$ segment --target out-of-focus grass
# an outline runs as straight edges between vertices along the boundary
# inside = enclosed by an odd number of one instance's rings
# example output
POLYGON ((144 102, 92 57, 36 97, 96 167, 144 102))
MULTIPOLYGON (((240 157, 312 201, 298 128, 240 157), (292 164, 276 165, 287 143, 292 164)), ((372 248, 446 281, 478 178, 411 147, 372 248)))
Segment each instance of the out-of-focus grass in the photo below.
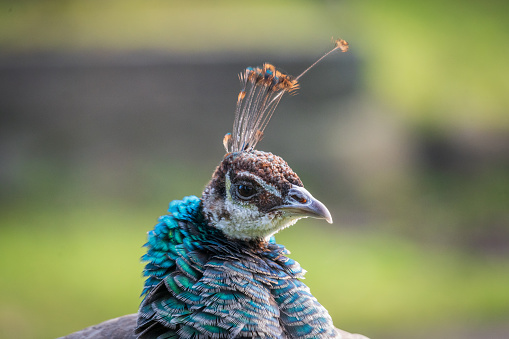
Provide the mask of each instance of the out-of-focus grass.
POLYGON ((361 46, 368 58, 367 83, 376 95, 404 119, 418 124, 439 125, 454 129, 459 128, 497 127, 507 131, 509 121, 507 111, 509 100, 506 94, 509 89, 509 66, 507 62, 509 50, 506 42, 509 38, 509 26, 505 16, 509 8, 508 2, 498 1, 481 2, 449 0, 445 1, 435 0, 420 2, 407 2, 398 0, 382 1, 356 1, 354 6, 362 23, 356 26, 365 43, 361 46))
POLYGON ((144 218, 144 214, 106 206, 102 208, 90 208, 86 207, 60 210, 20 210, 3 219, 0 240, 2 276, 0 280, 0 338, 46 338, 59 336, 85 325, 128 312, 136 312, 141 285, 139 257, 142 253, 141 246, 144 240, 144 233, 150 226, 151 218, 144 218))
POLYGON ((309 270, 306 281, 314 294, 329 310, 337 326, 356 331, 360 331, 375 338, 384 336, 389 339, 399 333, 419 333, 442 327, 467 326, 477 323, 503 322, 509 314, 509 296, 506 292, 509 281, 509 260, 481 258, 447 249, 418 244, 391 234, 352 232, 342 230, 340 225, 317 228, 314 223, 296 225, 296 229, 281 234, 279 240, 290 248, 294 258, 309 270))
MULTIPOLYGON (((449 250, 418 245, 396 236, 346 231, 340 225, 324 226, 316 222, 304 221, 279 235, 278 240, 293 252, 292 257, 298 260, 308 271, 306 282, 320 302, 328 308, 337 326, 354 331, 363 332, 375 338, 379 335, 411 329, 417 333, 420 329, 475 322, 501 321, 509 315, 509 296, 506 292, 509 284, 509 259, 481 259, 449 250)), ((43 338, 59 336, 109 318, 137 311, 142 283, 140 257, 144 251, 141 247, 145 240, 145 232, 151 228, 157 216, 150 210, 95 203, 62 210, 55 208, 13 210, 3 215, 0 233, 0 256, 2 271, 0 282, 0 337, 43 338)))

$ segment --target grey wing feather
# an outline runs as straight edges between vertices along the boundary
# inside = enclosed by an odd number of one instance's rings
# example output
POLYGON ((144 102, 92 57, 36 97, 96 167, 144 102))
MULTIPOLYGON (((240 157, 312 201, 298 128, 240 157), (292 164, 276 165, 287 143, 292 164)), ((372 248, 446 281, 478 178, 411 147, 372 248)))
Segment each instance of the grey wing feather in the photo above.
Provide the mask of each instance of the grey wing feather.
POLYGON ((369 339, 369 338, 360 334, 353 334, 336 328, 336 332, 341 335, 340 336, 339 338, 344 339, 369 339))
POLYGON ((130 339, 136 339, 137 337, 134 333, 134 329, 136 325, 138 314, 130 314, 103 322, 99 324, 88 327, 82 330, 60 338, 58 339, 130 339))
MULTIPOLYGON (((136 339, 137 337, 134 333, 134 329, 136 325, 138 314, 131 314, 124 316, 109 320, 99 324, 91 326, 80 331, 79 331, 57 339, 136 339)), ((360 334, 352 334, 336 328, 337 333, 341 335, 340 339, 370 339, 360 334)))

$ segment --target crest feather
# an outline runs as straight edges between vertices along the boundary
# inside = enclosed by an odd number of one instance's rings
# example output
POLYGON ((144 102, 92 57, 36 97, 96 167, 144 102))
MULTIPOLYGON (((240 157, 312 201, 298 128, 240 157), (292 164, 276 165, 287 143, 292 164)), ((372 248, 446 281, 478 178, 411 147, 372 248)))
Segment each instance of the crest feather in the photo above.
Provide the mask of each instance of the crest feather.
POLYGON ((260 67, 249 67, 239 74, 239 78, 242 86, 240 91, 238 97, 232 134, 228 137, 225 137, 224 144, 227 152, 251 151, 263 136, 263 132, 282 97, 285 92, 294 92, 298 87, 298 83, 292 76, 285 74, 278 70, 271 64, 266 63, 260 67))
POLYGON ((235 113, 235 117, 232 134, 228 133, 223 140, 223 144, 227 153, 232 152, 236 152, 251 151, 262 138, 265 129, 282 97, 286 92, 291 93, 295 92, 299 87, 298 79, 325 57, 339 48, 343 52, 348 51, 348 43, 343 40, 339 39, 335 41, 335 47, 320 58, 297 77, 292 76, 279 71, 276 67, 271 64, 267 63, 260 67, 248 67, 238 75, 241 83, 241 89, 238 95, 235 113))

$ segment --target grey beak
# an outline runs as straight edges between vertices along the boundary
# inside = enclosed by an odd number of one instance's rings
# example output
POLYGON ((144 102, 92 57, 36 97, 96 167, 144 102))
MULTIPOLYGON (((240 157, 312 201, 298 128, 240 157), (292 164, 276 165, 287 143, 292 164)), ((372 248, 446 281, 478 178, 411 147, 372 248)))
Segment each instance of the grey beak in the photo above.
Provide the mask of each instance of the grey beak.
POLYGON ((325 205, 311 195, 305 188, 297 186, 293 186, 289 191, 286 199, 283 205, 273 208, 284 211, 288 214, 303 217, 310 217, 327 220, 328 223, 332 223, 332 217, 325 205))

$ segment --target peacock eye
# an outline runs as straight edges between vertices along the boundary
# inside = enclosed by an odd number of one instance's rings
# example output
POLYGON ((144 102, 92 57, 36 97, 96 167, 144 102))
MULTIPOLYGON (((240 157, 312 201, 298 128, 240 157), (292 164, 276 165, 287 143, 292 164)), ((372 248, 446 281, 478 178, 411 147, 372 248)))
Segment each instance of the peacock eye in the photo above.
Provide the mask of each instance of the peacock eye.
POLYGON ((251 184, 247 183, 243 183, 236 186, 236 188, 237 196, 244 200, 247 200, 251 198, 257 193, 256 188, 251 184))

